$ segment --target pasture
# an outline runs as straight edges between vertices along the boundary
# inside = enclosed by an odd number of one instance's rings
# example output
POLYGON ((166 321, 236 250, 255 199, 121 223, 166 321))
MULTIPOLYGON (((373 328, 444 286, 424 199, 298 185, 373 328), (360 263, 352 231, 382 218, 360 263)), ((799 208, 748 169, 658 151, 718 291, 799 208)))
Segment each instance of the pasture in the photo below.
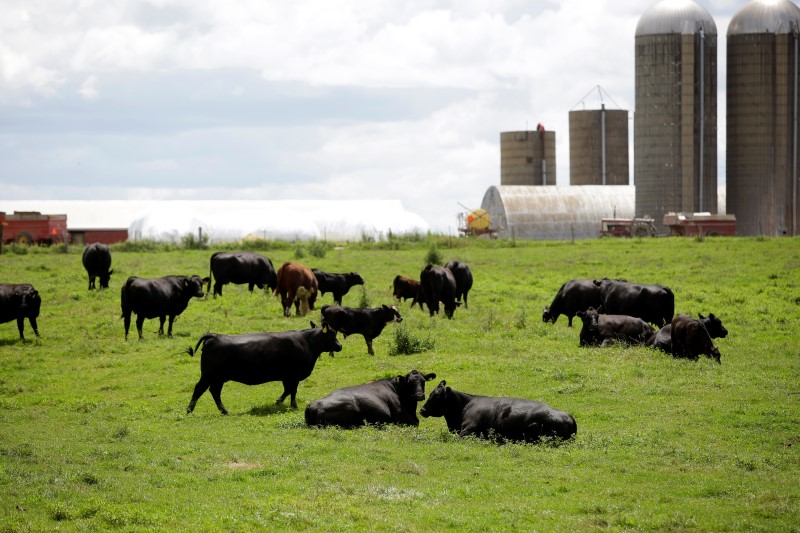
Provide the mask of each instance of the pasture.
MULTIPOLYGON (((283 389, 279 382, 253 387, 228 382, 221 395, 231 415, 221 416, 207 392, 191 415, 184 414, 199 373, 199 359, 185 353, 202 334, 303 329, 320 315, 283 318, 279 301, 261 291, 250 294, 244 286, 226 285, 223 297, 193 300, 174 324, 174 338, 157 337, 158 320, 145 320, 143 340, 124 341, 119 289, 129 275, 208 274, 211 249, 128 253, 112 247, 114 273, 108 290, 89 292, 78 246, 64 254, 50 249, 0 256, 0 282, 33 283, 43 298, 37 340, 26 321, 26 342, 19 342, 15 323, 0 324, 0 531, 87 530, 215 530, 570 531, 583 530, 796 531, 800 526, 800 248, 796 239, 673 238, 563 242, 515 242, 433 238, 444 260, 459 259, 469 263, 475 278, 469 309, 459 308, 451 321, 400 303, 403 324, 388 326, 374 342, 376 356, 369 356, 361 336, 347 337, 335 358, 322 354, 312 375, 298 387, 298 410, 273 404, 283 389), (574 415, 579 429, 575 439, 564 443, 498 444, 450 435, 442 418, 421 419, 420 428, 370 427, 352 431, 306 428, 303 418, 304 405, 338 388, 410 371, 436 372, 427 393, 442 379, 460 392, 537 399, 574 415), (706 358, 694 363, 641 347, 578 348, 579 318, 571 329, 562 315, 555 325, 542 323, 541 314, 562 283, 572 278, 608 276, 672 287, 678 312, 718 314, 731 334, 715 341, 722 354, 721 366, 706 358), (414 355, 389 355, 397 328, 434 346, 414 355)), ((427 241, 391 246, 351 243, 329 250, 323 259, 307 255, 300 262, 332 272, 358 271, 367 281, 344 297, 344 306, 393 304, 390 285, 395 274, 418 277, 431 243, 427 241)), ((293 246, 263 252, 276 266, 294 257, 293 246)), ((328 293, 316 304, 332 303, 328 293)))

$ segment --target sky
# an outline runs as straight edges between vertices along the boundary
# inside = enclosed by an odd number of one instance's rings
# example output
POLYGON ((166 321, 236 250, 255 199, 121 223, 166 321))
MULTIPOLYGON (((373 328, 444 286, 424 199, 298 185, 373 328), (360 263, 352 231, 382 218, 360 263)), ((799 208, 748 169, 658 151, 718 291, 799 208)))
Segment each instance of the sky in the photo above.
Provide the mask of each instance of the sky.
MULTIPOLYGON (((535 129, 539 123, 556 132, 558 185, 569 185, 568 112, 574 109, 629 109, 631 134, 634 105, 634 30, 652 0, 332 0, 0 0, 0 198, 8 200, 149 200, 400 199, 406 209, 423 217, 435 231, 455 231, 457 213, 480 206, 487 188, 500 183, 499 132, 535 129)), ((747 1, 699 1, 716 21, 718 37, 718 180, 724 184, 725 36, 730 19, 747 1)))

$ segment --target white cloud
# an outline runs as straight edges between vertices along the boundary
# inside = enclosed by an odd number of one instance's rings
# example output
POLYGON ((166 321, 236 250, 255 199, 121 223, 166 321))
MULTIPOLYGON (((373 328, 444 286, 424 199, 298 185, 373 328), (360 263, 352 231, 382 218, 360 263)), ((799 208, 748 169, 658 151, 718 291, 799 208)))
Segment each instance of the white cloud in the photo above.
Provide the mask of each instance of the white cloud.
POLYGON ((85 79, 78 90, 78 92, 84 99, 89 100, 93 100, 98 97, 97 83, 97 79, 95 75, 91 75, 85 79))

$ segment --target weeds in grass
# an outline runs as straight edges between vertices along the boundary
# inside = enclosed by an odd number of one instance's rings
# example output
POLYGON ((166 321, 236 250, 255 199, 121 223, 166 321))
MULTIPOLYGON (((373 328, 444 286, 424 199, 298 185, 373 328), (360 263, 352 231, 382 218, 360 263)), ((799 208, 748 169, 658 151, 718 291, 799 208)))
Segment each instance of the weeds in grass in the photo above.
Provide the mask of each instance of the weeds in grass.
POLYGON ((433 265, 438 265, 442 264, 443 260, 442 256, 438 249, 437 245, 434 242, 430 247, 425 257, 425 263, 433 265))
POLYGON ((365 309, 370 307, 371 304, 370 299, 366 290, 366 287, 362 285, 361 288, 361 292, 358 307, 365 309))
POLYGON ((328 249, 328 245, 326 241, 312 239, 308 244, 308 250, 310 254, 314 257, 319 258, 324 258, 326 255, 328 249))
POLYGON ((393 342, 389 349, 389 355, 410 355, 433 350, 435 346, 435 341, 430 338, 422 339, 409 332, 405 326, 401 325, 394 330, 394 337, 393 342))

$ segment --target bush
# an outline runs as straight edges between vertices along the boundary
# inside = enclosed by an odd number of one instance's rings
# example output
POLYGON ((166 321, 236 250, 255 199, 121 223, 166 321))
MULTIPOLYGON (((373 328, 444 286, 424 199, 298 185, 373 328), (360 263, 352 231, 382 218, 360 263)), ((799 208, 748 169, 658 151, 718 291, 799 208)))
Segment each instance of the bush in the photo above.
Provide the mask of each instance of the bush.
POLYGON ((425 263, 435 265, 439 265, 443 262, 442 256, 437 247, 435 243, 431 245, 431 246, 425 258, 425 263))
POLYGON ((308 250, 310 254, 314 257, 319 258, 324 258, 327 252, 328 246, 325 241, 319 241, 313 238, 308 244, 308 250))
POLYGON ((184 249, 191 250, 201 250, 208 249, 209 236, 201 232, 197 236, 192 233, 188 233, 182 237, 182 244, 184 249))
POLYGON ((434 349, 435 343, 430 337, 424 340, 415 336, 408 331, 406 327, 401 325, 394 329, 394 341, 389 350, 389 355, 411 355, 434 349))

